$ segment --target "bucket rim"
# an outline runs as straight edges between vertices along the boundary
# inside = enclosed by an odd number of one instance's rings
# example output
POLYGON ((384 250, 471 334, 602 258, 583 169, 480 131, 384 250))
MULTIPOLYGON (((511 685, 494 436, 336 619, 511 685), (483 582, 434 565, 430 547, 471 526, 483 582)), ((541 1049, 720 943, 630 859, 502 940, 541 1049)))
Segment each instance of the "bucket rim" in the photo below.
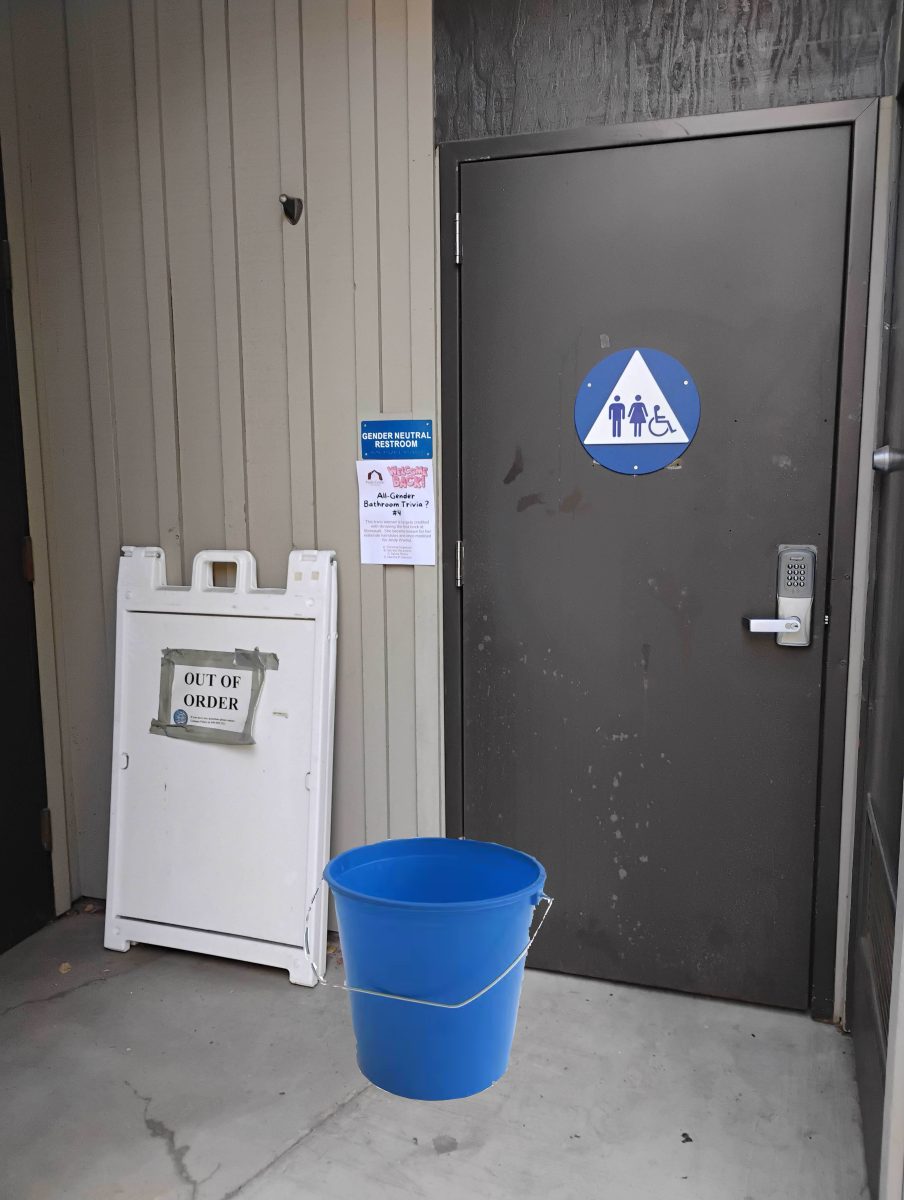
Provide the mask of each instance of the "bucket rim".
MULTIPOLYGON (((529 897, 535 906, 545 892, 546 872, 542 864, 532 855, 500 843, 463 838, 427 837, 388 839, 351 848, 332 858, 324 868, 323 877, 331 890, 343 897, 377 906, 399 909, 453 913, 505 906, 529 897), (377 851, 385 847, 417 846, 426 848, 424 843, 447 848, 462 844, 492 848, 523 860, 535 867, 536 877, 529 884, 501 895, 471 900, 427 901, 395 899, 373 895, 348 886, 336 880, 333 867, 353 855, 377 851)), ((381 861, 377 855, 367 861, 381 861)))

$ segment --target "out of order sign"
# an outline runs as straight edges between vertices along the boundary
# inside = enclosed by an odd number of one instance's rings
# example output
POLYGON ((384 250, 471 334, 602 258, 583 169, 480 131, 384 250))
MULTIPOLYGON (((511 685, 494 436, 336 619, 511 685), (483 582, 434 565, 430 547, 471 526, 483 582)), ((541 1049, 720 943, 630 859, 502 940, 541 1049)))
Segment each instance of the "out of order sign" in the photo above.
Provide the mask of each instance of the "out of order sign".
POLYGON ((162 651, 158 716, 151 723, 150 732, 190 740, 239 744, 253 744, 253 720, 266 671, 279 669, 276 654, 237 649, 233 652, 167 648, 162 651))
MULTIPOLYGON (((182 668, 181 674, 177 671, 173 685, 173 700, 191 712, 197 722, 206 722, 228 728, 243 728, 245 721, 251 693, 251 672, 247 670, 221 672, 207 672, 182 668)), ((177 709, 174 715, 175 723, 188 724, 188 715, 181 715, 177 709)))

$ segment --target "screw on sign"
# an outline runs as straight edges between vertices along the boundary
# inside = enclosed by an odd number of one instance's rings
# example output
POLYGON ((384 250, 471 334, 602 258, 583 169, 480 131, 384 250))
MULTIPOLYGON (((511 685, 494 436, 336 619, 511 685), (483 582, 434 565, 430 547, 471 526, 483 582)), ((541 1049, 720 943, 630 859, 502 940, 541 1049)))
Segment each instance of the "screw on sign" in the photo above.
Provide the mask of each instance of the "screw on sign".
POLYGON ((387 467, 392 478, 393 486, 397 488, 411 488, 424 489, 426 484, 428 468, 424 466, 413 466, 391 465, 387 467))

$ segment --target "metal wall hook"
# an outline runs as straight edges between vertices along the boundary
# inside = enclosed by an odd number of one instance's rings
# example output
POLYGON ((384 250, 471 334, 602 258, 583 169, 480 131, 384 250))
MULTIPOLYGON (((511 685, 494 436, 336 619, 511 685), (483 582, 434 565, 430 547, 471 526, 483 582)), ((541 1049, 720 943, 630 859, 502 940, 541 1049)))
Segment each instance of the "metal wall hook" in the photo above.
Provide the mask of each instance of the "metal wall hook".
POLYGON ((291 196, 283 194, 278 197, 286 218, 293 226, 298 224, 303 211, 303 202, 301 198, 291 196))

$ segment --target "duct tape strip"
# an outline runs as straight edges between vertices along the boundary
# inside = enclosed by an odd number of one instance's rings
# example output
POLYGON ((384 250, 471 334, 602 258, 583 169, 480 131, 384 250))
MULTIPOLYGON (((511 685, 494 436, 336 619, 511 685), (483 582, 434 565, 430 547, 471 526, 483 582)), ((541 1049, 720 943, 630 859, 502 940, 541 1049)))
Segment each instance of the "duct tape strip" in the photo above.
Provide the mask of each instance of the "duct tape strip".
POLYGON ((213 651, 168 648, 162 650, 158 715, 151 723, 149 732, 167 737, 199 742, 246 745, 254 744, 253 723, 266 671, 279 669, 277 654, 256 650, 213 651))

